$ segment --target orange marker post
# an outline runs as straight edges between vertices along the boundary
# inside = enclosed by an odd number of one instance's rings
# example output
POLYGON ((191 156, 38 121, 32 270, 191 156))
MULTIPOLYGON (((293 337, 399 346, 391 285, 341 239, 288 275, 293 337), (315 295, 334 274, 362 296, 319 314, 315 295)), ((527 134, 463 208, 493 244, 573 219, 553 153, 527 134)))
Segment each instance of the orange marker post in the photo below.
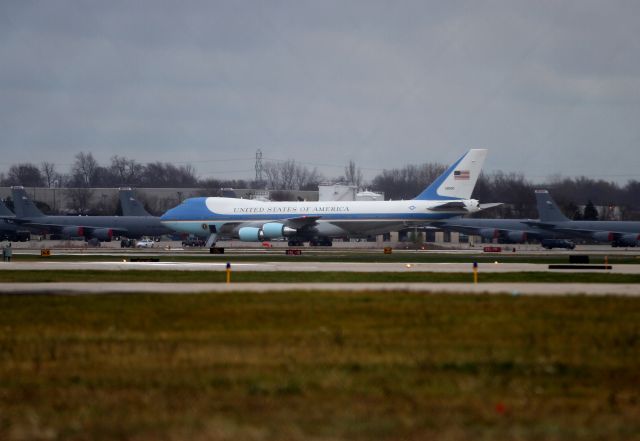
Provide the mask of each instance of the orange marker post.
POLYGON ((474 284, 477 284, 478 282, 478 264, 479 263, 475 262, 473 264, 473 276, 474 284))
POLYGON ((231 283, 231 266, 230 262, 227 262, 226 267, 226 283, 229 284, 231 283))

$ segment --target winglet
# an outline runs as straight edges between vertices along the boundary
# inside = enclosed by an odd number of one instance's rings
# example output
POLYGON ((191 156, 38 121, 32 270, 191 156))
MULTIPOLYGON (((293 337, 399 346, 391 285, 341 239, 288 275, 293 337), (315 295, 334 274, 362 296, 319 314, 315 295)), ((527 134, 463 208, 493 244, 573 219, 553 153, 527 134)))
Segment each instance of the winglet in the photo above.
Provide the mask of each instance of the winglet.
POLYGON ((563 222, 569 220, 560 210, 552 198, 547 190, 539 189, 541 190, 535 190, 535 193, 539 218, 541 222, 563 222))
POLYGON ((420 200, 440 200, 463 199, 470 199, 487 154, 487 149, 471 149, 451 166, 430 185, 426 188, 417 196, 413 199, 420 200))
POLYGON ((12 192, 12 196, 14 204, 15 213, 18 218, 29 217, 41 217, 45 215, 39 210, 31 199, 29 199, 23 186, 15 186, 11 188, 12 192))

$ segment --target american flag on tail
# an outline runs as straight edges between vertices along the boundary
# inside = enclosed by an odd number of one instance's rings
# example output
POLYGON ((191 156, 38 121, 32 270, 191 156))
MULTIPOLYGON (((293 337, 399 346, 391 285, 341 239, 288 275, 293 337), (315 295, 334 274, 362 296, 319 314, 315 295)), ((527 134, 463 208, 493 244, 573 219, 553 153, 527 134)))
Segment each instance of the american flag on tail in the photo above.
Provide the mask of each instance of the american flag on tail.
POLYGON ((469 180, 470 178, 470 171, 468 170, 455 170, 454 173, 454 179, 457 180, 469 180))

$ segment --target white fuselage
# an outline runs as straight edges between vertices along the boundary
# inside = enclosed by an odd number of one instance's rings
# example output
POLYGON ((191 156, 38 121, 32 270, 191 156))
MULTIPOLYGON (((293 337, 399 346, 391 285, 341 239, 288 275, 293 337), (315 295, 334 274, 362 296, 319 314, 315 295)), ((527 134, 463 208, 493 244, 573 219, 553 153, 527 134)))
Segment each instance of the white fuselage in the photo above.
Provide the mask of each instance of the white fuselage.
POLYGON ((378 234, 393 230, 399 226, 421 224, 470 212, 466 210, 433 210, 447 201, 408 200, 404 201, 331 201, 309 202, 266 202, 229 198, 210 197, 189 199, 162 216, 162 222, 173 230, 203 235, 208 233, 210 226, 214 225, 218 231, 229 231, 229 226, 246 225, 259 225, 269 222, 288 222, 292 220, 302 222, 305 217, 315 218, 315 222, 322 231, 322 235, 339 236, 347 234, 378 234))

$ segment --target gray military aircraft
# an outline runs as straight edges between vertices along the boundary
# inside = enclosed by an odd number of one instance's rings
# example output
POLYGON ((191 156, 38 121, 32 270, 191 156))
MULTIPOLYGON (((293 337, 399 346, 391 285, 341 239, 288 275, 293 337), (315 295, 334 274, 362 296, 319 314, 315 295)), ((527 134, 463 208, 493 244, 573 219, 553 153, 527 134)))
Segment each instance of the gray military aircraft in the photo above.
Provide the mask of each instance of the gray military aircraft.
POLYGON ((175 232, 160 222, 160 217, 151 215, 144 207, 142 203, 135 198, 133 190, 130 188, 119 188, 119 198, 123 216, 128 217, 144 218, 144 219, 148 225, 152 225, 157 231, 165 231, 161 234, 171 234, 175 232))
MULTIPOLYGON (((133 190, 130 188, 119 188, 119 198, 122 210, 123 216, 136 216, 153 217, 144 207, 142 203, 135 198, 133 190)), ((155 217, 158 219, 159 224, 159 217, 155 217)))
POLYGON ((600 242, 609 242, 614 247, 633 247, 638 245, 640 240, 640 222, 634 221, 580 221, 568 219, 560 210, 551 197, 547 190, 536 190, 535 192, 540 220, 538 227, 547 231, 567 235, 573 237, 591 239, 600 242))
POLYGON ((26 241, 30 239, 30 235, 28 231, 19 228, 14 222, 15 216, 13 212, 0 200, 0 240, 17 241, 26 241))
POLYGON ((111 241, 112 237, 117 236, 132 238, 139 238, 145 236, 158 236, 172 232, 168 228, 159 223, 156 218, 149 216, 52 216, 43 214, 28 197, 23 187, 12 187, 12 195, 16 212, 15 223, 36 233, 55 233, 67 238, 76 237, 83 237, 88 240, 111 241))
POLYGON ((529 219, 481 219, 457 217, 440 221, 431 222, 432 226, 448 231, 453 231, 463 233, 469 235, 476 235, 488 240, 497 239, 500 241, 510 243, 524 243, 530 240, 537 240, 541 241, 552 239, 561 239, 567 237, 567 235, 558 234, 552 231, 539 228, 536 225, 538 221, 529 219))

